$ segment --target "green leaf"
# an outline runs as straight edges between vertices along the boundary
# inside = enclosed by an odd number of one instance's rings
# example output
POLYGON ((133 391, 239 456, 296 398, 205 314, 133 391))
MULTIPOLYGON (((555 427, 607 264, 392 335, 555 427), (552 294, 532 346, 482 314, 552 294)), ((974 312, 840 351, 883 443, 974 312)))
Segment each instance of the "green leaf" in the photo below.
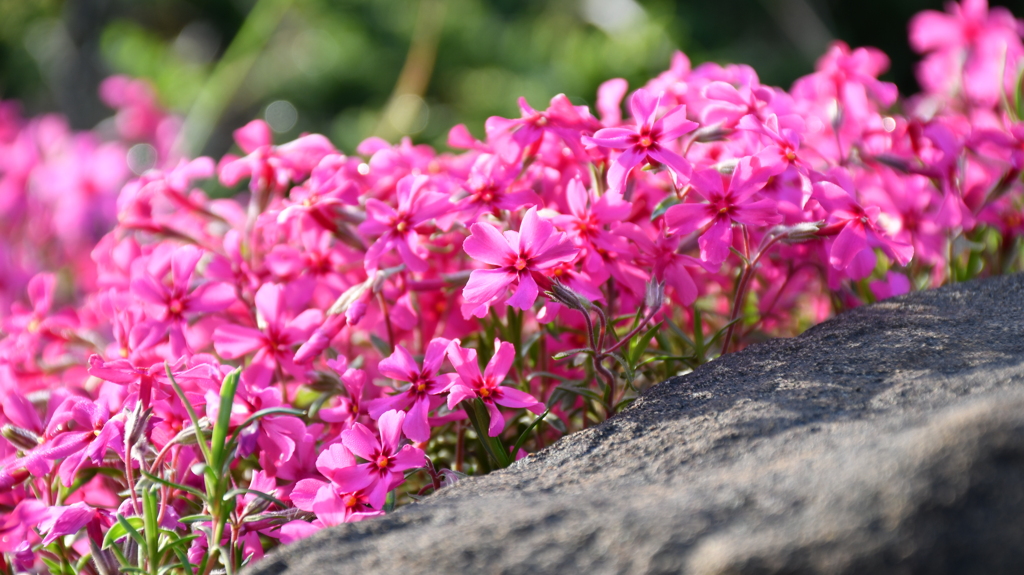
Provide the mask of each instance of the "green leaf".
POLYGON ((196 572, 196 570, 193 566, 188 560, 187 553, 183 550, 176 547, 172 547, 172 551, 182 564, 185 568, 185 572, 191 574, 196 572))
POLYGON ((548 403, 549 406, 554 405, 557 399, 556 392, 563 392, 578 395, 594 401, 601 402, 601 396, 594 391, 583 387, 579 387, 563 384, 554 388, 551 395, 549 396, 548 403))
POLYGON ((170 481, 159 477, 143 469, 142 473, 145 478, 155 483, 168 487, 186 492, 196 496, 202 501, 206 503, 206 495, 197 489, 170 481))
POLYGON ((307 415, 305 411, 297 409, 281 407, 276 407, 272 408, 267 408, 256 412, 250 416, 240 425, 236 429, 232 434, 229 443, 234 443, 237 439, 241 432, 255 421, 264 417, 271 415, 291 415, 299 417, 307 415))
POLYGON ((189 416, 200 449, 204 456, 204 460, 209 464, 212 460, 210 449, 204 438, 199 424, 199 420, 191 404, 187 398, 184 392, 175 379, 168 363, 165 360, 165 372, 172 385, 177 395, 182 402, 189 416))
POLYGON ((681 202, 675 194, 671 194, 655 206, 649 219, 653 221, 664 214, 671 207, 681 202))
POLYGON ((544 371, 535 371, 530 374, 526 377, 526 381, 531 381, 536 378, 543 377, 549 378, 557 380, 564 382, 575 382, 575 380, 571 380, 564 376, 544 371))
POLYGON ((548 407, 542 414, 538 416, 536 420, 532 422, 520 436, 515 443, 511 451, 513 462, 516 455, 521 447, 525 442, 530 434, 544 419, 550 412, 552 408, 548 407))
POLYGON ((289 506, 278 499, 266 493, 255 490, 243 488, 236 488, 226 493, 224 497, 226 499, 230 499, 245 494, 251 494, 275 504, 283 509, 287 509, 289 506))
POLYGON ((214 518, 210 515, 202 514, 198 514, 194 515, 190 515, 186 516, 180 518, 179 521, 186 524, 190 523, 199 522, 212 522, 214 518))
POLYGON ((719 329, 708 343, 707 349, 713 348, 722 337, 728 331, 729 327, 738 322, 742 321, 743 317, 739 317, 725 324, 719 329))
POLYGON ((594 351, 589 348, 577 348, 574 349, 563 351, 555 354, 551 357, 556 361, 572 357, 576 355, 581 354, 591 355, 594 351))
POLYGON ((644 353, 649 345, 651 339, 653 339, 654 335, 662 327, 662 322, 659 322, 630 342, 630 347, 628 359, 631 366, 635 368, 640 358, 644 353))
POLYGON ((105 534, 101 549, 107 549, 116 541, 126 536, 131 536, 141 547, 145 545, 145 541, 138 530, 143 528, 144 522, 141 517, 134 516, 126 519, 123 515, 117 514, 115 522, 105 534))
POLYGON ((237 368, 225 377, 221 387, 221 396, 217 420, 214 426, 211 441, 211 456, 210 467, 219 472, 224 469, 224 460, 232 410, 242 368, 237 368))
POLYGON ((159 549, 159 530, 158 520, 159 514, 157 498, 155 491, 151 489, 144 489, 141 494, 143 505, 144 533, 146 540, 147 556, 151 564, 160 564, 162 559, 159 549))
POLYGON ((390 356, 393 352, 389 343, 378 336, 371 333, 370 335, 371 341, 373 345, 381 355, 385 357, 390 356))

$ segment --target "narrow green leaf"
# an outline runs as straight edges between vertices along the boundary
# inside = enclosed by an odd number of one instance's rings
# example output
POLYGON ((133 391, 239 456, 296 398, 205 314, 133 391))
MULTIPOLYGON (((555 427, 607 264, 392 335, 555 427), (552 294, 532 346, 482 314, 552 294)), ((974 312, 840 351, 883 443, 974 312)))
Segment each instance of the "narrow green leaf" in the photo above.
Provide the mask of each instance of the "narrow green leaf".
POLYGON ((206 495, 197 489, 170 481, 159 477, 143 469, 142 473, 145 478, 155 483, 168 487, 186 492, 196 496, 202 501, 206 503, 206 495))
POLYGON ((185 572, 189 574, 195 573, 196 571, 192 564, 188 561, 187 553, 183 550, 175 546, 171 548, 173 552, 178 559, 185 568, 185 572))
POLYGON ((567 385, 563 384, 555 387, 548 401, 548 405, 554 405, 556 398, 556 392, 564 392, 577 395, 596 401, 601 401, 601 396, 592 390, 586 388, 567 385))
POLYGON ((212 459, 209 463, 212 468, 217 471, 223 470, 226 444, 234 400, 236 394, 240 376, 241 368, 237 368, 225 377, 221 387, 221 395, 217 421, 214 426, 211 441, 211 453, 212 459))
POLYGON ((393 352, 389 343, 378 336, 371 333, 370 335, 371 341, 373 345, 377 350, 380 353, 385 357, 390 356, 393 352))
POLYGON ((576 355, 581 354, 591 355, 594 351, 589 348, 577 348, 574 349, 563 351, 555 354, 551 357, 556 361, 572 357, 576 355))
POLYGON ((532 422, 520 436, 515 443, 511 451, 513 461, 519 450, 528 438, 529 434, 539 425, 550 412, 551 408, 549 407, 532 422))
POLYGON ((664 214, 671 207, 681 202, 675 194, 671 194, 655 206, 649 219, 653 221, 664 214))
POLYGON ((558 380, 564 382, 575 382, 575 380, 571 380, 564 376, 544 371, 534 371, 525 378, 528 382, 540 377, 544 377, 553 379, 558 380))
POLYGON ((287 509, 289 506, 278 499, 266 493, 254 490, 243 488, 236 488, 226 493, 224 497, 226 499, 230 499, 245 494, 251 494, 275 504, 283 509, 287 509))
POLYGON ((169 365, 165 360, 165 372, 179 398, 182 402, 188 414, 196 436, 197 443, 204 456, 204 460, 209 464, 212 460, 212 455, 200 429, 199 420, 191 404, 182 389, 176 381, 170 369, 169 365))
POLYGON ((140 547, 140 553, 143 553, 145 548, 145 540, 138 530, 143 528, 144 524, 142 517, 133 517, 127 518, 117 513, 116 518, 117 523, 110 529, 104 539, 104 548, 108 547, 109 543, 121 538, 126 535, 132 538, 140 547), (120 535, 115 537, 110 537, 117 526, 121 527, 120 535))
POLYGON ((202 514, 197 514, 195 515, 191 515, 185 516, 180 518, 179 521, 186 524, 190 523, 199 522, 203 522, 212 521, 213 519, 212 515, 202 514))
POLYGON ((629 357, 629 364, 635 368, 640 358, 646 350, 655 333, 661 328, 663 322, 659 322, 633 340, 630 344, 629 357))
POLYGON ((739 317, 725 324, 719 329, 708 343, 707 349, 712 349, 722 337, 727 332, 729 327, 738 322, 742 321, 743 317, 739 317))
MULTIPOLYGON (((128 535, 127 531, 121 523, 117 522, 110 527, 104 537, 101 548, 106 549, 110 547, 114 542, 128 535)), ((129 522, 133 520, 137 522, 139 528, 141 528, 143 523, 141 518, 136 517, 128 518, 129 522)))

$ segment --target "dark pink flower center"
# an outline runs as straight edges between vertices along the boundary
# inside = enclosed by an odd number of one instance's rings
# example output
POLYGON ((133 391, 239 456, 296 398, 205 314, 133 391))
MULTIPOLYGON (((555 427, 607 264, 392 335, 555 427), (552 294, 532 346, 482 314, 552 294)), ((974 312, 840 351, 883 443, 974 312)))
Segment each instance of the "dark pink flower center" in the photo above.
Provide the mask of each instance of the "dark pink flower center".
POLYGON ((172 298, 168 305, 168 308, 171 314, 177 316, 181 314, 184 309, 184 305, 180 298, 172 298))
POLYGON ((382 470, 387 469, 390 463, 390 459, 385 455, 382 454, 377 457, 375 462, 378 468, 382 470))
POLYGON ((528 261, 522 257, 518 257, 513 265, 513 266, 517 271, 521 271, 527 267, 528 261))

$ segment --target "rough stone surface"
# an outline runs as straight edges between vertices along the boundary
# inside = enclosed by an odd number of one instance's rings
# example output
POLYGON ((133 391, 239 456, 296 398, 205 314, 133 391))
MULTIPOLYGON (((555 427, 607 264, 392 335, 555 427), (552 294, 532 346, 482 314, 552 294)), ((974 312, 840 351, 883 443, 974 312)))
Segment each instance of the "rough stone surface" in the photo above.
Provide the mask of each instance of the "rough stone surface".
POLYGON ((341 573, 501 573, 695 573, 930 573, 1024 573, 1024 276, 1011 276, 921 293, 854 310, 791 339, 773 340, 716 360, 692 373, 654 387, 625 412, 601 425, 573 435, 503 471, 465 481, 384 518, 328 530, 272 554, 249 570, 250 575, 341 573))

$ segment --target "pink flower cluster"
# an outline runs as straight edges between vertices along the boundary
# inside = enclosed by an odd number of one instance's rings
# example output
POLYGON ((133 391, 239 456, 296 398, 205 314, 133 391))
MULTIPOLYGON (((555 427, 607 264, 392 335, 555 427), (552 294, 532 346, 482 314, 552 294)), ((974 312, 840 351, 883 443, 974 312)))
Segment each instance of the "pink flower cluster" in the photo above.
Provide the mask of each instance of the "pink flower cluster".
POLYGON ((489 118, 483 141, 456 125, 448 142, 462 153, 439 153, 427 146, 367 139, 349 156, 315 133, 278 146, 258 119, 234 133, 243 157, 181 159, 169 147, 178 121, 160 111, 144 84, 116 78, 104 85, 104 98, 117 108, 120 139, 104 143, 94 134, 72 134, 54 117, 23 121, 10 103, 0 104, 0 380, 0 569, 109 571, 123 566, 152 571, 167 564, 192 573, 238 569, 278 541, 288 543, 320 528, 373 517, 472 473, 483 473, 623 409, 645 387, 769 335, 792 335, 843 308, 965 278, 1020 269, 1024 217, 1023 23, 980 0, 965 0, 945 13, 925 12, 911 21, 911 43, 925 58, 918 71, 926 92, 907 98, 881 79, 889 60, 878 50, 836 44, 788 91, 761 84, 750 66, 692 65, 678 52, 669 69, 632 93, 620 78, 600 86, 595 114, 559 94, 541 111, 520 100, 520 119, 489 118), (131 142, 144 142, 156 152, 156 166, 129 180, 124 158, 131 142), (245 186, 235 197, 211 199, 199 185, 215 177, 226 187, 245 186))

